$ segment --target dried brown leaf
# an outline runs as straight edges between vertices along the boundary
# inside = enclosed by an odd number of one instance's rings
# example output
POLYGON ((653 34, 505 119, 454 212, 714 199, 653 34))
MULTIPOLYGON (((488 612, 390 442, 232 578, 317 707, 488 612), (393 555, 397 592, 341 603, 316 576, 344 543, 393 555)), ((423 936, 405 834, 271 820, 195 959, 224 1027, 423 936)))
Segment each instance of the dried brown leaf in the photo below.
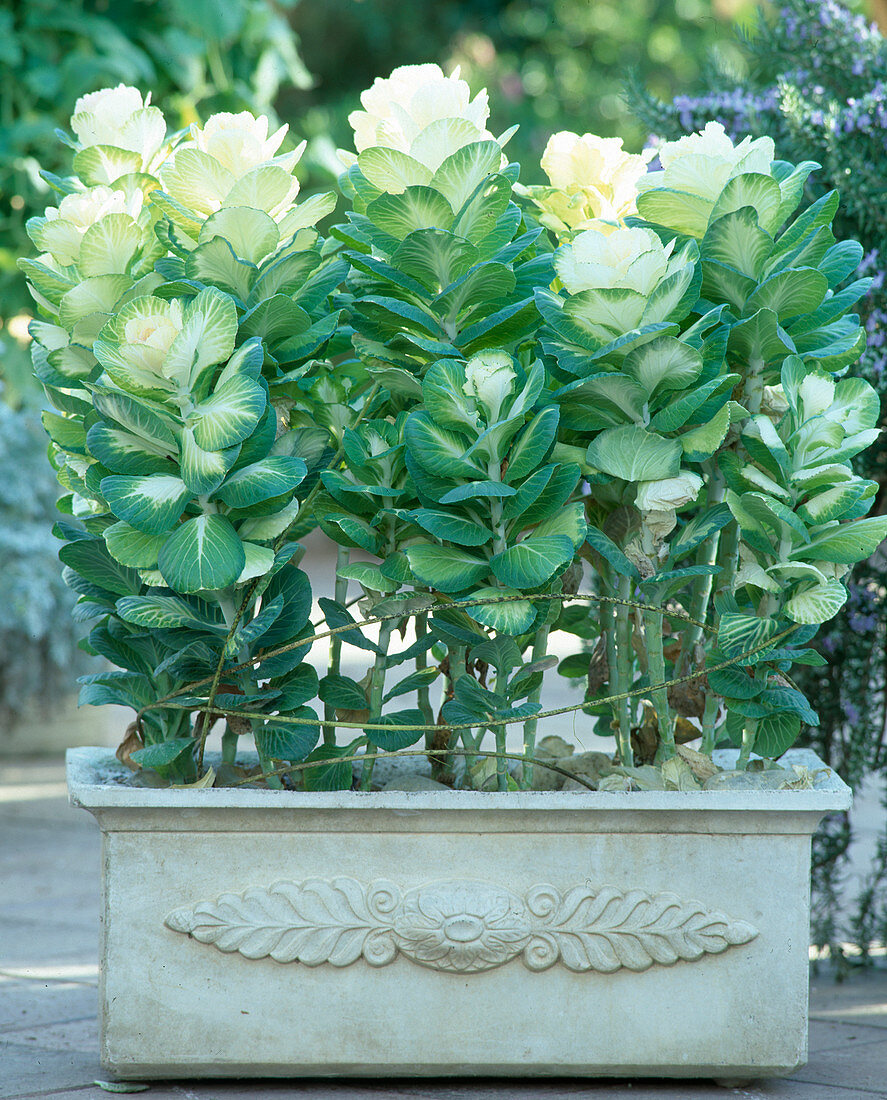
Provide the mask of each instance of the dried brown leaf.
MULTIPOLYGON (((668 689, 668 702, 672 709, 680 716, 687 718, 693 717, 702 718, 704 714, 706 693, 705 694, 706 681, 704 677, 699 678, 674 685, 668 689)), ((698 730, 696 736, 699 736, 698 730)))
POLYGON ((127 727, 124 739, 118 747, 115 754, 117 759, 128 768, 136 773, 142 767, 131 759, 131 753, 145 747, 138 730, 137 723, 133 722, 127 727))
POLYGON ((718 772, 718 768, 708 756, 679 743, 676 747, 677 755, 688 764, 694 775, 702 782, 718 772))
POLYGON ((699 739, 701 735, 700 729, 690 721, 682 716, 678 716, 675 720, 674 736, 676 744, 684 744, 699 739))

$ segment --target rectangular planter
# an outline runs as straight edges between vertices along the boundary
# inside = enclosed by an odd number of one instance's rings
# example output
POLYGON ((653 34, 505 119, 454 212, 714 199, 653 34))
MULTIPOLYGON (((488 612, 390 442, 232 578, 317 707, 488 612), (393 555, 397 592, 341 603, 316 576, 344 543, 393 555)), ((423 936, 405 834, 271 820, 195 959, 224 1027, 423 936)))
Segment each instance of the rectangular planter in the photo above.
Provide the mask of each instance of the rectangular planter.
MULTIPOLYGON (((806 1059, 810 837, 824 813, 849 807, 851 792, 833 773, 811 790, 738 792, 310 793, 238 789, 162 790, 124 787, 122 770, 108 750, 74 749, 67 755, 71 802, 95 814, 103 834, 104 906, 101 977, 102 1059, 120 1077, 381 1075, 598 1075, 749 1078, 791 1072, 806 1059)), ((813 753, 795 749, 785 760, 821 768, 813 753)))

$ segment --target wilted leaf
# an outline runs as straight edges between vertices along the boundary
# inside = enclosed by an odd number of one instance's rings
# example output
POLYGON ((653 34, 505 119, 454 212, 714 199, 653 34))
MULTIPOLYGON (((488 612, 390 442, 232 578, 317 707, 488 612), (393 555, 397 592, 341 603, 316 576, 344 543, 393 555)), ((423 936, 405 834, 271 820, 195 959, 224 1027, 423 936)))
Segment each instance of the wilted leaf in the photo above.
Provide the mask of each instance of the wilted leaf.
POLYGON ((116 758, 128 768, 133 771, 140 771, 141 765, 131 759, 131 753, 144 748, 144 743, 138 731, 137 723, 133 722, 127 727, 124 739, 118 747, 115 753, 116 758))

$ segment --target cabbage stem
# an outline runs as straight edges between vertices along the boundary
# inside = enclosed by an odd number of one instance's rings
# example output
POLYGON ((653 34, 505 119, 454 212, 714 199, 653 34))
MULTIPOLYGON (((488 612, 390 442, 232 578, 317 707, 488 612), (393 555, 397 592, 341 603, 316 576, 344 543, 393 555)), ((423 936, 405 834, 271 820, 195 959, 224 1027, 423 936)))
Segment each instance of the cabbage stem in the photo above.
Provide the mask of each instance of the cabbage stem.
MULTIPOLYGON (((620 576, 618 580, 617 595, 623 602, 616 606, 616 657, 617 695, 631 690, 633 658, 631 642, 631 628, 630 610, 627 604, 632 594, 632 582, 629 576, 620 576)), ((620 762, 623 766, 632 767, 634 762, 631 744, 631 715, 632 699, 624 698, 616 703, 618 726, 616 733, 620 762)))
POLYGON ((660 745, 663 751, 663 759, 671 759, 675 754, 674 731, 668 701, 667 687, 654 687, 666 682, 662 629, 663 617, 655 612, 644 611, 644 637, 647 656, 648 674, 651 685, 650 696, 657 718, 660 745))
MULTIPOLYGON (((336 602, 344 606, 347 598, 348 580, 340 576, 340 571, 347 567, 351 553, 347 547, 339 546, 337 552, 336 571, 334 591, 334 598, 336 602)), ((333 635, 330 639, 328 669, 331 676, 340 674, 342 642, 340 635, 333 635)), ((325 726, 323 730, 323 741, 327 744, 336 744, 336 732, 335 727, 325 726)), ((324 703, 324 717, 327 722, 333 721, 336 717, 334 704, 324 703)))

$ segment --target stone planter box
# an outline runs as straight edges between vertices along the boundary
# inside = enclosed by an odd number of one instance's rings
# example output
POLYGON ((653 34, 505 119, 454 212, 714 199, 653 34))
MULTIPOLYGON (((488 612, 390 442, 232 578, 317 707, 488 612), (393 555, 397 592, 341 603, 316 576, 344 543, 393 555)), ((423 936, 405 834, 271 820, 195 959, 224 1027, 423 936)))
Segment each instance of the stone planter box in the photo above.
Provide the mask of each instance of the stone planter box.
MULTIPOLYGON (((506 1075, 715 1077, 741 1079, 788 1073, 806 1061, 810 837, 824 813, 848 807, 850 791, 833 773, 813 791, 676 793, 304 793, 249 790, 156 790, 121 786, 122 771, 108 750, 73 749, 67 757, 71 801, 95 814, 103 833, 104 901, 101 998, 103 1064, 120 1077, 381 1075, 506 1075)), ((814 754, 797 750, 786 759, 818 768, 814 754)))

